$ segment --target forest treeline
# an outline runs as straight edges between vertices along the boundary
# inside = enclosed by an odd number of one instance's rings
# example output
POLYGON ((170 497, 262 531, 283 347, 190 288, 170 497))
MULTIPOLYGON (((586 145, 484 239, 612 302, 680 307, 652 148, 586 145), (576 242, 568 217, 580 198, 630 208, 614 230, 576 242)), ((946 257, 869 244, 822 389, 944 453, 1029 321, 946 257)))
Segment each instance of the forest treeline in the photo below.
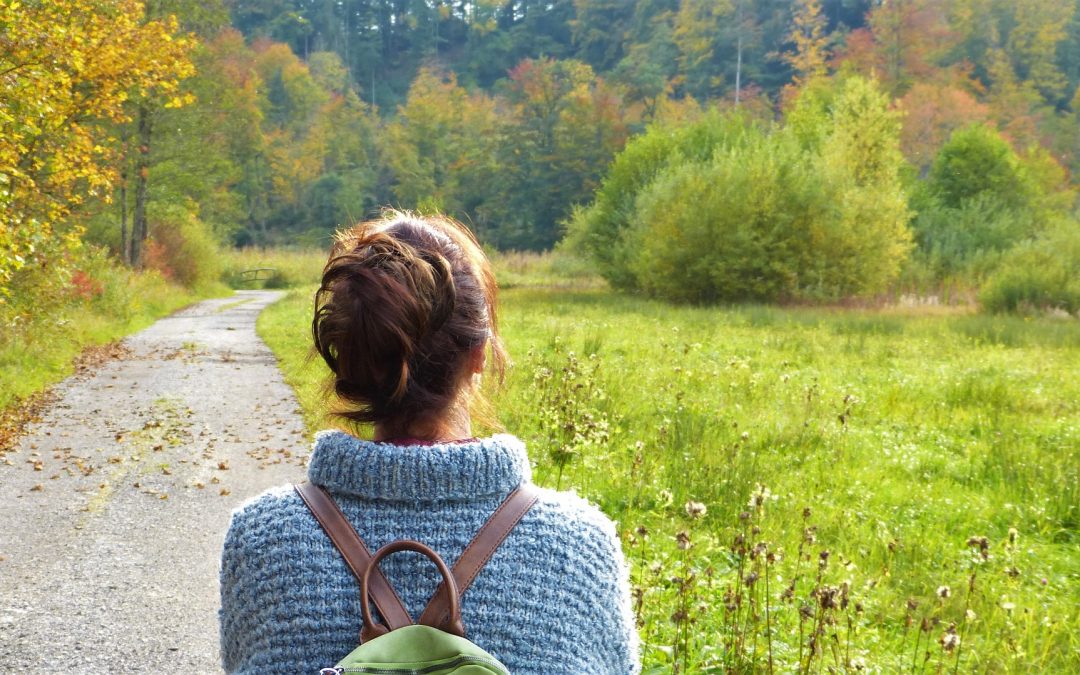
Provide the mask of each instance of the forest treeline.
MULTIPOLYGON (((689 300, 827 298, 879 292, 897 281, 929 287, 957 278, 980 284, 1002 269, 1053 268, 1041 287, 1073 285, 1077 230, 1072 176, 1080 163, 1080 2, 1055 0, 521 0, 94 0, 0 3, 0 195, 6 206, 0 245, 0 277, 9 288, 73 254, 79 240, 109 247, 118 258, 191 284, 209 275, 214 246, 324 244, 335 228, 370 215, 384 205, 447 212, 470 224, 487 244, 501 249, 548 249, 570 234, 570 246, 589 252, 614 285, 689 300)), ((1076 306, 1075 290, 1006 300, 1076 306)))

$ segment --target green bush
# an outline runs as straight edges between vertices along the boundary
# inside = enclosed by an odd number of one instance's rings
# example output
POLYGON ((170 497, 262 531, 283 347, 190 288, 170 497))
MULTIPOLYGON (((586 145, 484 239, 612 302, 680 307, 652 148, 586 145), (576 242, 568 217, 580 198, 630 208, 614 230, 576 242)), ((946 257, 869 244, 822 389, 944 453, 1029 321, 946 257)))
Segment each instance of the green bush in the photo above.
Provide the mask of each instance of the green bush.
POLYGON ((1026 175, 1018 157, 1006 140, 993 128, 976 124, 954 132, 938 153, 927 177, 927 185, 932 193, 948 207, 958 208, 967 201, 985 195, 991 195, 1006 208, 1023 208, 1032 201, 1034 187, 1026 175))
POLYGON ((853 76, 839 83, 830 97, 809 97, 791 112, 798 125, 768 130, 750 125, 740 117, 714 115, 677 130, 656 125, 617 158, 593 205, 576 213, 568 244, 593 256, 599 272, 618 288, 640 288, 657 297, 686 302, 831 298, 880 292, 896 277, 910 247, 907 201, 901 186, 898 118, 872 82, 853 76))
POLYGON ((588 207, 575 209, 570 219, 564 247, 584 253, 596 262, 598 272, 615 287, 629 289, 637 287, 637 279, 630 269, 629 261, 635 254, 624 240, 624 234, 629 230, 635 214, 635 201, 639 193, 668 168, 691 162, 701 162, 710 159, 717 148, 738 146, 753 132, 747 119, 736 116, 726 116, 713 111, 693 123, 679 127, 661 123, 651 126, 646 133, 632 138, 613 161, 595 196, 595 201, 588 207))
POLYGON ((1006 254, 1000 265, 980 291, 979 299, 984 309, 992 312, 1021 311, 1036 309, 1059 309, 1075 314, 1080 312, 1080 224, 1075 221, 1065 221, 1039 239, 1020 244, 1006 254))
POLYGON ((675 301, 708 302, 750 299, 771 299, 796 295, 799 273, 808 251, 811 226, 816 211, 828 208, 823 187, 796 144, 788 138, 759 133, 743 148, 720 152, 713 161, 675 165, 655 179, 637 198, 633 225, 625 241, 634 255, 630 266, 638 285, 649 293, 675 301))

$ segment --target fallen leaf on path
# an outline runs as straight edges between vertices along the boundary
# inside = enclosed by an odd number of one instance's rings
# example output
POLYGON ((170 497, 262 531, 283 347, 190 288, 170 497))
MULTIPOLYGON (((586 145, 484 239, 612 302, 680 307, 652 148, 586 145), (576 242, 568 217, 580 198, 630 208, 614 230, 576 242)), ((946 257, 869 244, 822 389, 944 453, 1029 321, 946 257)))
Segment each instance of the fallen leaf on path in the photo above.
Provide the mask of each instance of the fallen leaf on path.
POLYGON ((232 493, 231 492, 228 488, 222 488, 219 494, 222 496, 227 496, 232 493))
POLYGON ((44 490, 44 485, 39 483, 34 486, 29 490, 32 492, 40 492, 44 490))

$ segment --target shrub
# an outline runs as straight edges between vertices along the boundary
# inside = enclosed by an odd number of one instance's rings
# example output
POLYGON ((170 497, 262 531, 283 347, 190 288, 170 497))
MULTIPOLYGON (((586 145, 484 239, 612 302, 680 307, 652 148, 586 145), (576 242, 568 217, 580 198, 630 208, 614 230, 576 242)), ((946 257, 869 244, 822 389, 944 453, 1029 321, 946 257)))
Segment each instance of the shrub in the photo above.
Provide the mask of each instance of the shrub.
POLYGON ((992 312, 1021 311, 1033 309, 1060 309, 1075 314, 1080 312, 1080 223, 1065 220, 1041 238, 1020 244, 1006 254, 1000 265, 980 291, 979 299, 984 309, 992 312))
POLYGON ((634 254, 623 238, 634 218, 635 201, 639 193, 669 167, 710 159, 717 148, 737 146, 752 130, 744 117, 725 116, 713 111, 690 124, 675 127, 662 123, 651 126, 645 134, 632 138, 613 161, 595 196, 595 201, 588 207, 575 209, 570 219, 565 247, 583 252, 596 262, 598 272, 616 288, 635 288, 638 281, 628 265, 634 254))
POLYGON ((900 178, 901 157, 898 147, 898 121, 887 100, 870 81, 853 76, 839 84, 829 97, 809 96, 791 112, 798 123, 783 129, 764 130, 735 117, 711 116, 677 131, 656 125, 618 157, 594 204, 576 214, 570 238, 594 258, 599 271, 617 287, 639 288, 665 299, 696 302, 798 298, 833 298, 881 291, 895 277, 910 248, 909 213, 900 178))
POLYGON ((145 248, 145 267, 159 271, 165 277, 190 288, 198 287, 217 280, 219 273, 218 246, 207 226, 195 216, 182 209, 168 208, 156 217, 151 225, 151 237, 145 248))
POLYGON ((984 195, 991 195, 1007 208, 1020 208, 1028 205, 1032 197, 1033 187, 1023 171, 1019 159, 1006 140, 992 128, 982 125, 973 125, 953 133, 936 157, 927 178, 927 187, 946 206, 956 208, 968 200, 984 195))
POLYGON ((630 266, 638 285, 651 294, 678 301, 703 302, 775 298, 794 295, 799 283, 799 272, 809 248, 808 241, 814 211, 827 208, 822 187, 796 146, 785 138, 760 134, 743 149, 720 152, 713 161, 672 166, 645 189, 636 201, 632 231, 626 239, 628 249, 635 253, 630 266))

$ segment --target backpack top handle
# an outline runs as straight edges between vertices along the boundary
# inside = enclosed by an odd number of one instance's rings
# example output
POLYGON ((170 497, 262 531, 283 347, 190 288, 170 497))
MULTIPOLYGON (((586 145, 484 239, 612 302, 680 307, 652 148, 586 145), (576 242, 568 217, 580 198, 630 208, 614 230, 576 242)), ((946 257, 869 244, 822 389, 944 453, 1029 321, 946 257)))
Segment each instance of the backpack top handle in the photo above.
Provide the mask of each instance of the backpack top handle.
POLYGON ((362 605, 363 627, 361 633, 361 642, 367 642, 388 632, 387 627, 374 621, 370 611, 369 594, 370 576, 383 558, 393 553, 403 551, 411 551, 423 554, 434 562, 443 578, 443 586, 446 590, 445 596, 449 601, 449 615, 441 624, 433 627, 464 638, 465 633, 460 610, 460 597, 455 579, 449 568, 439 555, 423 543, 413 540, 398 540, 385 545, 374 554, 360 580, 360 586, 362 605))

